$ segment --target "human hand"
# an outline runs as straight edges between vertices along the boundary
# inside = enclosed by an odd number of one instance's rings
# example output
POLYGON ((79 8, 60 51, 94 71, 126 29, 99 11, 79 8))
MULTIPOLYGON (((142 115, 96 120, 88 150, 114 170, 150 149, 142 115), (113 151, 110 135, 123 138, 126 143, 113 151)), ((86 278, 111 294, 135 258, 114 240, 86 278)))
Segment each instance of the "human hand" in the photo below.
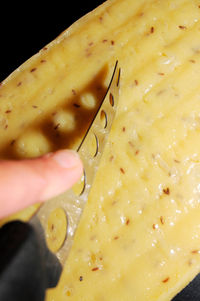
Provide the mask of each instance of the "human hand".
POLYGON ((82 163, 78 156, 78 154, 70 150, 61 150, 56 152, 47 154, 39 158, 19 160, 0 160, 0 219, 38 202, 43 202, 69 189, 81 176, 83 169, 82 163))

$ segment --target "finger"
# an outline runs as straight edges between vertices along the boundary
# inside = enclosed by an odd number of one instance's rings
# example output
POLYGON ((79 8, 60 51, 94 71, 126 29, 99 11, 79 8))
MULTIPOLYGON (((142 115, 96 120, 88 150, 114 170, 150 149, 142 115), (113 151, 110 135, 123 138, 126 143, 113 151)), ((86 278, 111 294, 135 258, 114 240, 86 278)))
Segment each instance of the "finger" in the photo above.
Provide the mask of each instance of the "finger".
POLYGON ((51 153, 35 159, 29 159, 17 161, 12 160, 4 161, 0 161, 0 218, 4 217, 8 215, 24 208, 37 202, 44 201, 57 195, 63 192, 69 188, 79 179, 82 174, 83 169, 82 164, 78 156, 74 151, 66 150, 63 150, 51 153))

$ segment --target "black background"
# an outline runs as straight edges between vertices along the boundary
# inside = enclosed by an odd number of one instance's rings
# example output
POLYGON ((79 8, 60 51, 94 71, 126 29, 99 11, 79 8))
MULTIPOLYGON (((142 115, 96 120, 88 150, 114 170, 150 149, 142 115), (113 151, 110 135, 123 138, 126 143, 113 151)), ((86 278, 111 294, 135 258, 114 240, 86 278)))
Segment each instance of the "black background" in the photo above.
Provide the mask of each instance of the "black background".
POLYGON ((54 39, 75 21, 85 14, 104 2, 103 0, 91 0, 86 2, 80 1, 50 1, 46 2, 28 1, 27 2, 21 1, 5 2, 5 0, 0 2, 0 82, 8 76, 13 71, 29 58, 36 53, 43 47, 54 39))

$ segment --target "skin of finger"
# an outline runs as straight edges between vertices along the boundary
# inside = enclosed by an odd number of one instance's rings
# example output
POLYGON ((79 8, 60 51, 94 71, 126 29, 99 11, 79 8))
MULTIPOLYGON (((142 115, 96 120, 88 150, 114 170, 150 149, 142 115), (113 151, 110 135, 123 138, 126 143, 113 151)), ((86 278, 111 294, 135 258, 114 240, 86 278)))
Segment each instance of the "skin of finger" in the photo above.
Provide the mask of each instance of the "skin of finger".
POLYGON ((24 208, 37 202, 44 201, 63 192, 73 185, 80 177, 82 173, 82 163, 77 160, 77 165, 68 169, 69 168, 63 168, 53 159, 53 155, 54 154, 40 158, 31 160, 13 161, 0 161, 0 218, 4 217, 8 215, 24 208))

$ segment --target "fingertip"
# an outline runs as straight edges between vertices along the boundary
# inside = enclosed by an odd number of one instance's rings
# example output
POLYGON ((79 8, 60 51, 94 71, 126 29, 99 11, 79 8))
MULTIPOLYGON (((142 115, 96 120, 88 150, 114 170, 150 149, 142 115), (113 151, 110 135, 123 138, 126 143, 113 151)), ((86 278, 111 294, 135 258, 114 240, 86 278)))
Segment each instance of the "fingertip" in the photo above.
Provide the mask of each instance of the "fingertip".
POLYGON ((49 161, 45 163, 46 169, 44 174, 45 178, 46 184, 40 196, 40 201, 45 201, 62 193, 73 186, 79 179, 83 173, 83 165, 81 161, 77 152, 70 150, 60 150, 44 157, 49 161))
POLYGON ((79 156, 77 152, 73 150, 63 149, 65 150, 60 150, 54 153, 53 154, 52 158, 56 161, 58 165, 59 165, 63 168, 67 168, 67 169, 71 168, 78 167, 82 168, 82 163, 79 156))

